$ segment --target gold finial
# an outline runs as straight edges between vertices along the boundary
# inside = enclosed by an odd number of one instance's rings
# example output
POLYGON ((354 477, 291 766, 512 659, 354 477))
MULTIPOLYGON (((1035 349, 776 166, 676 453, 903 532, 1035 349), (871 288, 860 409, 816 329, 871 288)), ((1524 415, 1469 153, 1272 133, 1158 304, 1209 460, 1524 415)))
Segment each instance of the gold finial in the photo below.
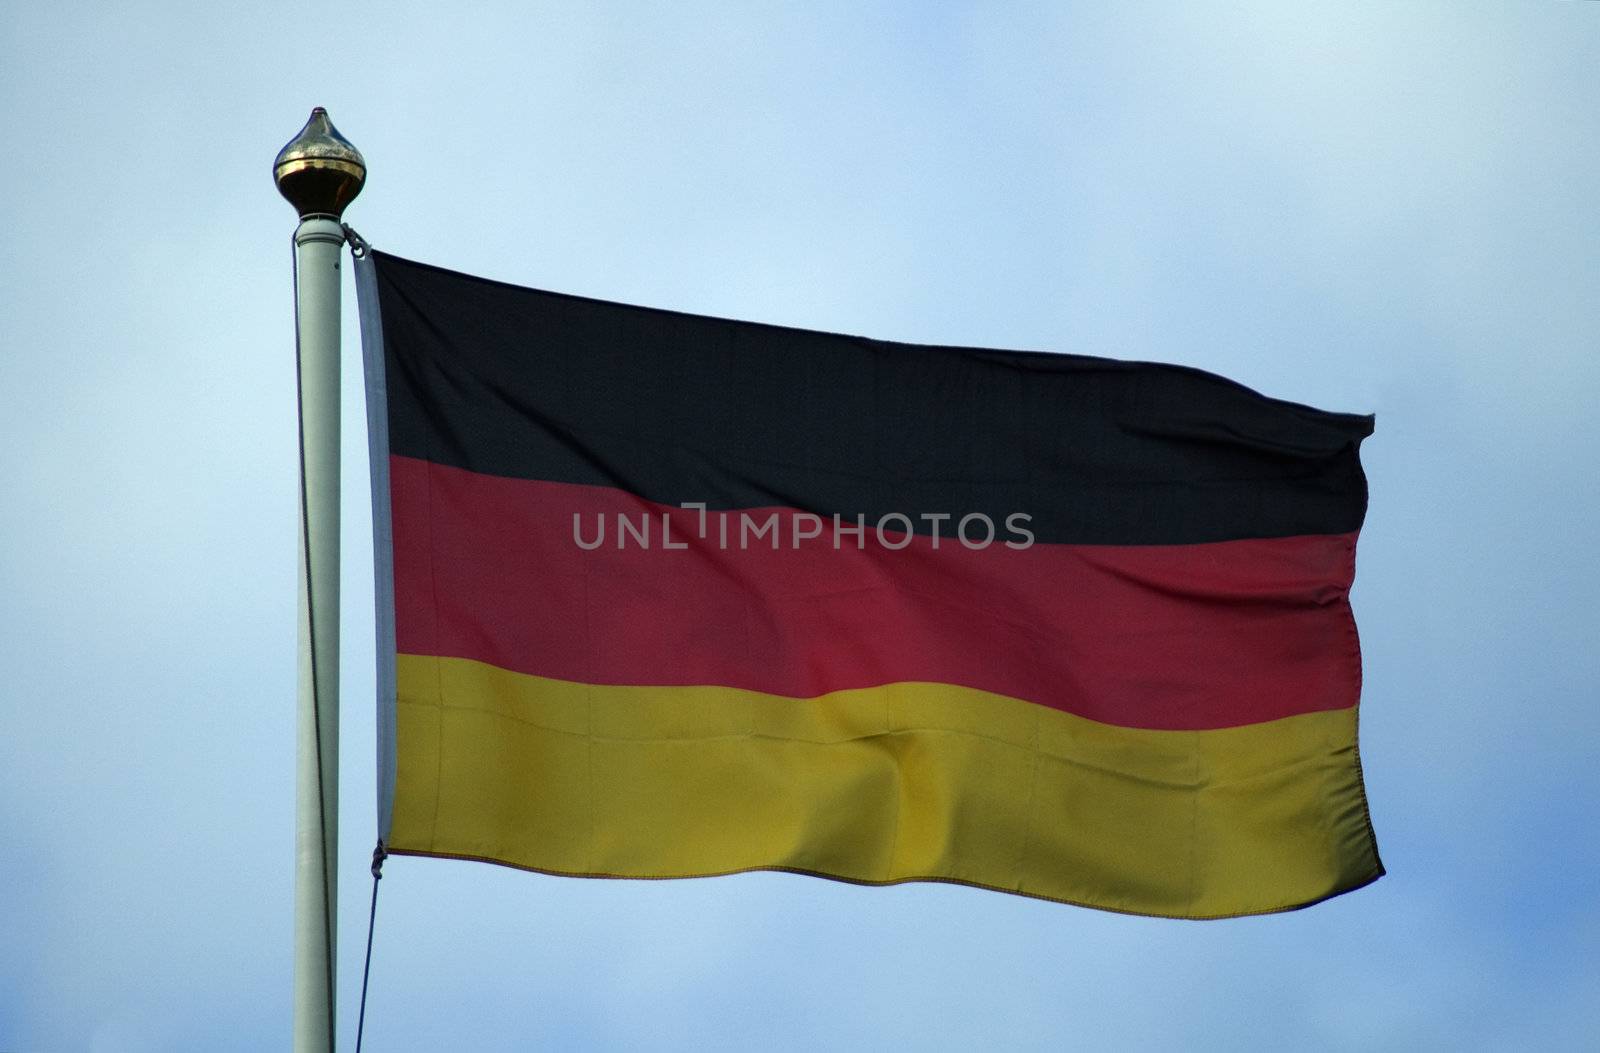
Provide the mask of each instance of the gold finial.
POLYGON ((280 192, 297 210, 302 219, 315 215, 323 215, 338 219, 347 205, 359 194, 365 180, 366 166, 360 152, 334 128, 324 108, 316 106, 304 127, 278 154, 274 163, 274 178, 280 192))

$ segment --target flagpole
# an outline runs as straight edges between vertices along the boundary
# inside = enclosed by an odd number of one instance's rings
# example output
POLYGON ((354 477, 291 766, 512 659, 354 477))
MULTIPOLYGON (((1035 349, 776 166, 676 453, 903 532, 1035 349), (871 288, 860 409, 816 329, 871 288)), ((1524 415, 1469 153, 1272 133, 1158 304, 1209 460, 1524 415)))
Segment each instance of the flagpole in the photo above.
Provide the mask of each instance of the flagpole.
POLYGON ((299 650, 296 801, 295 934, 293 1048, 299 1053, 332 1053, 335 1043, 338 768, 340 373, 340 254, 345 240, 339 217, 364 184, 365 165, 360 153, 337 132, 320 106, 294 139, 276 156, 273 174, 280 193, 296 208, 300 221, 293 238, 298 385, 300 494, 299 565, 299 650))

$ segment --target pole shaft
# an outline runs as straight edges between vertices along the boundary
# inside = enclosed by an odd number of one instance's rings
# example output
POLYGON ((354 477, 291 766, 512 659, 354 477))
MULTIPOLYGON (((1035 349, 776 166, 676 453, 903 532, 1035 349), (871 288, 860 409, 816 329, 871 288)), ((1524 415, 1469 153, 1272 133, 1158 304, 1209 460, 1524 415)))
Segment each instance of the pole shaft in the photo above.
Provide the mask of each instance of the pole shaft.
POLYGON ((299 659, 295 908, 294 1049, 300 1053, 333 1053, 335 1033, 338 773, 340 369, 340 252, 345 239, 337 221, 316 216, 302 220, 295 234, 295 282, 299 393, 300 489, 299 659))

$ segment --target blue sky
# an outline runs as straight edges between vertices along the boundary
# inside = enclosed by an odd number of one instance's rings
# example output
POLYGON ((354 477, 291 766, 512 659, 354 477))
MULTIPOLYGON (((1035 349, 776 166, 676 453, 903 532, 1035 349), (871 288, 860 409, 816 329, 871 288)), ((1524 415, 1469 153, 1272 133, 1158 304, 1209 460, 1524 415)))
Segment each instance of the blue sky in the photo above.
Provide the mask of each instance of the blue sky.
MULTIPOLYGON (((296 482, 289 210, 270 181, 271 158, 318 104, 367 155, 370 182, 346 217, 379 249, 505 280, 624 301, 901 340, 1064 351, 1195 364, 1280 397, 1378 416, 1364 454, 1373 493, 1353 595, 1367 658, 1361 745, 1387 879, 1298 914, 1202 925, 1128 918, 950 886, 863 889, 782 874, 645 884, 552 879, 476 864, 397 858, 384 878, 368 1032, 371 1049, 666 1048, 1573 1048, 1600 1030, 1597 717, 1600 332, 1600 3, 931 5, 271 5, 10 5, 0 17, 0 141, 6 142, 0 309, 0 625, 0 1050, 281 1049, 288 1043, 291 969, 296 482)), ((352 1041, 374 824, 370 541, 353 289, 346 287, 341 1041, 352 1041)))

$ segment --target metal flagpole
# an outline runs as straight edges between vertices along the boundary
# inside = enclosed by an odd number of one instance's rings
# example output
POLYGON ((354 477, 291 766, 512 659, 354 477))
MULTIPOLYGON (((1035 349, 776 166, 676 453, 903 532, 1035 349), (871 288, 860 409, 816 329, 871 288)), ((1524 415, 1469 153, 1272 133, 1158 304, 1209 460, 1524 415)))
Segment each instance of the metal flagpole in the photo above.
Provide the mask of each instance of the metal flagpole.
POLYGON ((300 496, 299 637, 294 1002, 294 1050, 331 1053, 335 1047, 339 617, 340 257, 345 238, 338 219, 363 186, 366 168, 360 153, 334 129, 324 109, 317 107, 298 135, 279 152, 274 164, 275 184, 301 217, 293 238, 299 410, 300 496))

